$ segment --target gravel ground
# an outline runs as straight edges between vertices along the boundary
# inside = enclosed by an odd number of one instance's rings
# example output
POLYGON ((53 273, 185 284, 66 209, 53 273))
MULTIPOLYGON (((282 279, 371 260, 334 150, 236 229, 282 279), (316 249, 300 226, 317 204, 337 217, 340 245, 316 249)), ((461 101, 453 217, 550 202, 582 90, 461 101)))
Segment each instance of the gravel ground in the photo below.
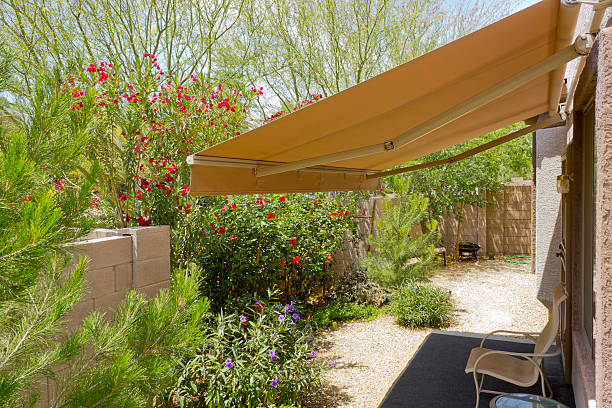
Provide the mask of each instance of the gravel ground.
MULTIPOLYGON (((384 315, 374 320, 346 323, 336 330, 322 332, 318 340, 319 357, 325 360, 328 370, 323 380, 323 386, 307 399, 306 406, 310 408, 372 408, 377 407, 396 378, 405 367, 427 335, 431 333, 431 329, 415 330, 400 327, 391 316, 384 315)), ((519 265, 498 261, 481 261, 474 263, 462 263, 450 265, 439 271, 430 279, 433 283, 452 292, 456 307, 454 324, 445 330, 465 332, 486 333, 500 328, 521 331, 540 331, 547 320, 547 309, 535 299, 535 277, 531 272, 531 265, 519 265)))

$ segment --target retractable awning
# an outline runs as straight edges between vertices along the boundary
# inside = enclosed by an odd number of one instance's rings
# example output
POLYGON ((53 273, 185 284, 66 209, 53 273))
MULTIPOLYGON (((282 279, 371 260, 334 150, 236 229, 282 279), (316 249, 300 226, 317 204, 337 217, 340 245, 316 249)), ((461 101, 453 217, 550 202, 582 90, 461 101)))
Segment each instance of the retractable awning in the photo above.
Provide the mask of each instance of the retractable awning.
POLYGON ((196 195, 363 190, 375 190, 379 184, 373 174, 539 114, 557 111, 563 84, 565 64, 572 59, 588 52, 589 38, 584 37, 572 42, 579 7, 569 7, 559 0, 545 0, 458 40, 298 111, 188 157, 191 168, 191 193, 196 195))

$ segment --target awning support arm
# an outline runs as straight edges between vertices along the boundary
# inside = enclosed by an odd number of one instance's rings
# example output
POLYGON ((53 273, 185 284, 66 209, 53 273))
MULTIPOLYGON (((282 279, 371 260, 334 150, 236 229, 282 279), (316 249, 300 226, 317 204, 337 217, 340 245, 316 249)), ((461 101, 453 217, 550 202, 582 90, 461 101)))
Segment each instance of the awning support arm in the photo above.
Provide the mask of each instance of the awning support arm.
POLYGON ((543 60, 484 91, 479 93, 458 105, 440 114, 426 122, 400 135, 395 139, 378 144, 320 156, 274 166, 258 167, 255 170, 257 177, 261 177, 305 168, 318 165, 327 164, 402 148, 409 143, 426 135, 455 120, 460 118, 482 106, 495 100, 513 91, 547 73, 563 65, 580 55, 585 55, 589 52, 593 39, 591 35, 586 34, 578 37, 574 43, 543 60))
POLYGON ((556 113, 554 115, 533 125, 529 126, 506 135, 484 144, 451 157, 430 162, 418 164, 411 166, 369 174, 365 177, 369 179, 377 178, 404 173, 451 163, 457 162, 515 139, 522 136, 563 121, 563 119, 560 114, 556 113))

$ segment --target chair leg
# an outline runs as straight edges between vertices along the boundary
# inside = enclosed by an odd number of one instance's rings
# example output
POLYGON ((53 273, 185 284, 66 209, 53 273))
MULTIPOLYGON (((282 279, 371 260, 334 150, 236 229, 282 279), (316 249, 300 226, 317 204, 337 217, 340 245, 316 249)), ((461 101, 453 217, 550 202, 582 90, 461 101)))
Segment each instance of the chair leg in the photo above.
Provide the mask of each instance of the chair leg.
POLYGON ((553 396, 553 391, 549 381, 546 375, 542 369, 542 371, 543 379, 545 383, 547 388, 550 393, 549 395, 543 395, 548 398, 552 398, 553 396))
POLYGON ((481 378, 479 382, 478 379, 476 371, 475 370, 473 374, 476 390, 476 401, 475 408, 478 408, 479 406, 480 394, 484 378, 484 374, 481 374, 481 378))

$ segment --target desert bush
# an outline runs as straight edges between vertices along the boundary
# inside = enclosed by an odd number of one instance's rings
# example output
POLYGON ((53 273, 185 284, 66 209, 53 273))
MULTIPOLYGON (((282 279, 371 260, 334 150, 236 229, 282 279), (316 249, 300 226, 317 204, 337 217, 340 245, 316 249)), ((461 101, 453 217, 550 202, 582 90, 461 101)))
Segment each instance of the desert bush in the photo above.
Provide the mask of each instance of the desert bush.
POLYGON ((429 283, 409 281, 407 281, 396 290, 394 298, 391 304, 391 311, 396 317, 399 324, 405 326, 413 328, 428 327, 438 328, 448 326, 452 318, 452 311, 453 307, 451 297, 451 292, 436 287, 429 283))
POLYGON ((396 199, 385 198, 382 204, 382 215, 376 223, 376 234, 369 237, 374 251, 363 261, 370 276, 381 285, 388 287, 396 287, 407 279, 419 279, 435 267, 435 246, 439 240, 436 221, 425 222, 429 200, 425 197, 406 193, 407 186, 399 186, 396 190, 396 199), (415 231, 415 227, 421 227, 421 221, 425 224, 425 230, 422 234, 415 231))
POLYGON ((169 394, 168 405, 192 407, 198 406, 215 407, 247 407, 268 406, 272 404, 297 404, 303 392, 318 383, 323 367, 317 362, 312 343, 313 333, 310 322, 298 313, 295 302, 284 304, 252 298, 238 313, 219 313, 208 327, 206 335, 197 354, 183 364, 182 374, 169 394))

